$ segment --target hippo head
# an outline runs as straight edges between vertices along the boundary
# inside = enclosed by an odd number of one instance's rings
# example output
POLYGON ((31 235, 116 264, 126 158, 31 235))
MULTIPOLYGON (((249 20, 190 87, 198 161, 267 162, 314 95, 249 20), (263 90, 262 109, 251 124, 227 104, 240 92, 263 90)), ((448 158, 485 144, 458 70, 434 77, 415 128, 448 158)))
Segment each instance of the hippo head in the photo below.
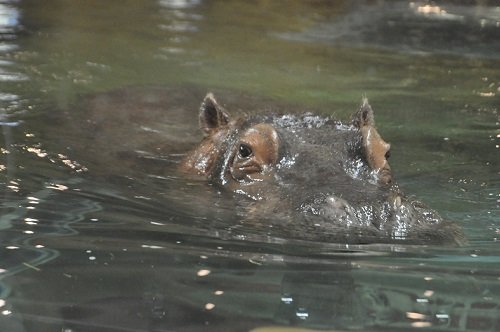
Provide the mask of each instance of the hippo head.
POLYGON ((269 218, 269 213, 285 214, 287 221, 321 228, 335 235, 335 240, 351 242, 389 242, 402 240, 421 243, 438 242, 461 242, 460 228, 442 220, 440 216, 417 201, 407 199, 394 182, 388 160, 390 153, 390 145, 382 139, 375 126, 373 110, 365 99, 349 121, 345 123, 330 118, 307 113, 300 115, 260 115, 231 118, 229 114, 216 100, 212 94, 208 94, 203 101, 199 115, 199 125, 205 136, 199 145, 185 157, 181 164, 182 171, 203 176, 213 183, 236 193, 242 194, 257 202, 253 211, 265 211, 260 214, 269 218))

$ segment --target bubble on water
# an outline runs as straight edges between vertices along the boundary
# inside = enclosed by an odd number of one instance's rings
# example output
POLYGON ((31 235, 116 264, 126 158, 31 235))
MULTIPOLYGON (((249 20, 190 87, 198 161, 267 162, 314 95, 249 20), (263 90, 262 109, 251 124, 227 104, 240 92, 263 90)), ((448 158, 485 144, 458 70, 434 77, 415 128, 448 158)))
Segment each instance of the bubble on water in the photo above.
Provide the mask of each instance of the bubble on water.
POLYGON ((198 271, 197 272, 197 276, 201 277, 208 276, 211 272, 210 270, 206 269, 202 269, 198 271))
POLYGON ((281 298, 281 301, 285 304, 289 304, 293 303, 293 297, 289 294, 283 294, 281 298))
POLYGON ((306 308, 300 307, 299 307, 296 312, 296 316, 300 319, 302 320, 306 320, 309 316, 309 314, 306 308))
POLYGON ((0 313, 5 316, 12 314, 11 313, 13 312, 9 310, 4 310, 0 313))

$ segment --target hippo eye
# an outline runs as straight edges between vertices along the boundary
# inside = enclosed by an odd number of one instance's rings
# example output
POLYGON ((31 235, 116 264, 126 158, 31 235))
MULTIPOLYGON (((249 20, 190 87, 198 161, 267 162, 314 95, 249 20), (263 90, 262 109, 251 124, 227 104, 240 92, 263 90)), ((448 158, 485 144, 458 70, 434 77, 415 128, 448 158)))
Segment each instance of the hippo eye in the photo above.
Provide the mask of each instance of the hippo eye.
POLYGON ((239 147, 238 156, 241 158, 246 158, 250 157, 253 153, 251 147, 246 144, 242 143, 239 147))
POLYGON ((385 154, 385 159, 389 160, 387 159, 389 159, 391 155, 391 151, 389 149, 385 154))

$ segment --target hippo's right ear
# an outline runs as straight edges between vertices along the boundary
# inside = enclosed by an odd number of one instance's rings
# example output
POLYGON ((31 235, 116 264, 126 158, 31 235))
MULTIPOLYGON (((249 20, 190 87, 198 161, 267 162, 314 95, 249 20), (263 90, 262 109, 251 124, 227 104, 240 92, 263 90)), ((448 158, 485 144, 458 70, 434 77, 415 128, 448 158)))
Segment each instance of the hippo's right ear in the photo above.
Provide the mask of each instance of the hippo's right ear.
POLYGON ((204 135, 209 135, 212 131, 216 130, 220 127, 226 125, 229 121, 229 114, 225 111, 223 107, 218 104, 213 94, 208 92, 200 108, 199 117, 199 123, 200 129, 206 134, 204 135))
POLYGON ((364 126, 375 126, 374 115, 373 111, 371 107, 368 102, 368 98, 363 98, 361 107, 358 111, 354 113, 352 117, 352 124, 358 128, 362 128, 364 126))

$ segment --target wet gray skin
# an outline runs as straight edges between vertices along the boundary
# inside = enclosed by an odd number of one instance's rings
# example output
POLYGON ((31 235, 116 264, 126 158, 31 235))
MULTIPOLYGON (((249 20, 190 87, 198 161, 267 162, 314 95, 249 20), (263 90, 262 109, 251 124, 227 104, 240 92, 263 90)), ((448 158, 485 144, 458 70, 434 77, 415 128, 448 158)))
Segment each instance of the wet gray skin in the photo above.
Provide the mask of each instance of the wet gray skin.
MULTIPOLYGON (((418 201, 406 197, 392 178, 388 164, 386 169, 376 169, 369 159, 370 146, 366 146, 362 126, 356 118, 367 114, 371 119, 369 124, 374 129, 373 112, 366 102, 349 122, 343 123, 330 118, 307 114, 299 116, 289 115, 255 116, 230 121, 227 111, 220 109, 228 119, 221 124, 211 123, 217 129, 208 134, 208 140, 212 136, 221 136, 210 150, 215 154, 213 167, 206 169, 209 181, 219 186, 233 191, 246 197, 252 202, 247 207, 247 221, 274 224, 289 227, 291 233, 297 236, 346 243, 388 243, 401 242, 415 244, 438 244, 459 245, 465 242, 463 234, 459 226, 443 219, 435 212, 418 201), (266 123, 276 130, 278 146, 276 162, 261 168, 257 176, 235 177, 233 165, 241 155, 242 138, 253 128, 266 123)), ((383 160, 390 155, 384 152, 383 160)))

